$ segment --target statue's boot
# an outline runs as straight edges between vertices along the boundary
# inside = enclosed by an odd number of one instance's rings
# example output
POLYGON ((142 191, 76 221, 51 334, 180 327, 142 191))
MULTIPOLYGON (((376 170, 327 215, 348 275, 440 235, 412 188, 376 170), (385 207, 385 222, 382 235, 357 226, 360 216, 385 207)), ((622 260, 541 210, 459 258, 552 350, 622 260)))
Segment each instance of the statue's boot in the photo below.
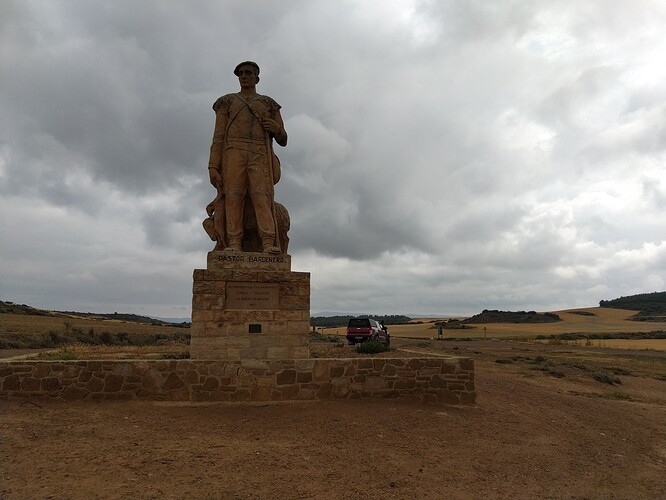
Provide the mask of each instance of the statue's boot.
POLYGON ((231 240, 228 246, 224 248, 224 251, 228 251, 241 252, 242 250, 241 246, 241 242, 236 240, 231 240))

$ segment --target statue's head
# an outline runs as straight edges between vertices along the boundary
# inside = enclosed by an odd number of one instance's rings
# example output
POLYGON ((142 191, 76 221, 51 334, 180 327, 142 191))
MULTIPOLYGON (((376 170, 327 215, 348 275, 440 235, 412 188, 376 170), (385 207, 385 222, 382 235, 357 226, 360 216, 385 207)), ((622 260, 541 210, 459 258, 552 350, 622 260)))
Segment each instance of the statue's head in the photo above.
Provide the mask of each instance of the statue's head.
POLYGON ((245 61, 240 63, 236 66, 234 70, 234 74, 240 79, 242 75, 247 75, 250 70, 255 78, 254 84, 258 83, 260 79, 259 76, 260 69, 257 63, 250 61, 245 61))

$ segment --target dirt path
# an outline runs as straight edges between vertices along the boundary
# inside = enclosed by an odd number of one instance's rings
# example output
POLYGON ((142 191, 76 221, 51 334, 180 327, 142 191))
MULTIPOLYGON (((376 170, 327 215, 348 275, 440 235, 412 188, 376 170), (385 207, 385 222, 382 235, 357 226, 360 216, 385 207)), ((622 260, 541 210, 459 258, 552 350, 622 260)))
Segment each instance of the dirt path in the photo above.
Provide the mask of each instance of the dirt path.
MULTIPOLYGON (((139 402, 90 403, 2 402, 1 495, 5 499, 47 498, 533 498, 666 498, 666 406, 660 398, 628 401, 611 397, 585 397, 592 381, 558 378, 482 360, 477 361, 478 404, 473 407, 431 406, 397 400, 266 404, 203 405, 139 402)), ((644 380, 666 394, 666 382, 626 376, 628 387, 644 380)))

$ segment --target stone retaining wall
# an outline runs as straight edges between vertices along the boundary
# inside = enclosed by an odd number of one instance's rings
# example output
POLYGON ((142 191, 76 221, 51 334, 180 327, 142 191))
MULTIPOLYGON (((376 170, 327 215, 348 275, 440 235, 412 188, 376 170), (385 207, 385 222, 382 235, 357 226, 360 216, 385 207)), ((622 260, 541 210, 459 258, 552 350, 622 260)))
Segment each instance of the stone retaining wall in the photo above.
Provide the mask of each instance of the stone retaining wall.
POLYGON ((456 404, 472 404, 475 400, 473 360, 466 358, 354 358, 344 359, 248 360, 234 361, 212 360, 192 360, 14 361, 0 363, 0 398, 52 397, 58 399, 121 400, 226 401, 271 401, 349 399, 398 397, 416 398, 423 401, 456 404))

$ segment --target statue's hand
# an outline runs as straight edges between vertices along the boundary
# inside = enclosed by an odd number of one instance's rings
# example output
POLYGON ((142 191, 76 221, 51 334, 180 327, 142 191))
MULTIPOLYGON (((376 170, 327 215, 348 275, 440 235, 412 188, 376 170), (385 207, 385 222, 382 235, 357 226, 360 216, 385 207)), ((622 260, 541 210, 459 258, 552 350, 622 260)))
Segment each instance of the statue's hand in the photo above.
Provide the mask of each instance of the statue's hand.
POLYGON ((281 127, 279 123, 273 119, 264 117, 262 120, 262 126, 264 130, 268 132, 274 136, 280 131, 281 127))
POLYGON ((209 168, 208 171, 209 171, 209 175, 210 181, 213 186, 217 188, 218 184, 222 184, 222 178, 219 171, 218 170, 213 168, 209 168))

